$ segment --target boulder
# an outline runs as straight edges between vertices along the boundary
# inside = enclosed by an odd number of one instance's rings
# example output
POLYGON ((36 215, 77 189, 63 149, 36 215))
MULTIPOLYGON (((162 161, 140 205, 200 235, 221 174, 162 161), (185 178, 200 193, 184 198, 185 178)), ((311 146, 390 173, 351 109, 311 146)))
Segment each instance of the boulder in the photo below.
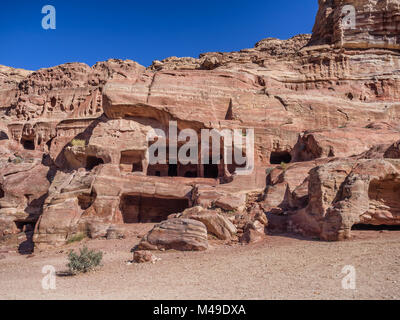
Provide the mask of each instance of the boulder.
POLYGON ((227 194, 221 197, 220 197, 214 202, 215 206, 216 206, 223 209, 227 211, 240 211, 244 209, 246 204, 246 195, 244 194, 227 194))
POLYGON ((203 223, 207 227, 207 232, 215 236, 221 240, 230 240, 237 232, 236 228, 231 221, 230 221, 223 215, 211 210, 207 210, 199 206, 185 210, 182 214, 182 217, 199 221, 203 223))
POLYGON ((259 242, 265 239, 265 226, 261 223, 258 221, 254 221, 256 222, 251 222, 246 225, 244 229, 243 235, 240 238, 240 242, 243 243, 247 243, 247 244, 259 242))
POLYGON ((177 218, 173 219, 170 219, 157 225, 142 239, 137 248, 139 250, 167 250, 172 249, 182 251, 203 251, 208 249, 207 230, 204 224, 198 221, 191 219, 182 219, 177 218))
POLYGON ((125 238, 125 229, 123 226, 117 225, 111 225, 108 229, 106 235, 107 240, 110 240, 121 239, 125 238))
POLYGON ((136 263, 146 263, 151 262, 149 263, 154 263, 159 259, 149 251, 134 251, 133 258, 133 262, 136 263))

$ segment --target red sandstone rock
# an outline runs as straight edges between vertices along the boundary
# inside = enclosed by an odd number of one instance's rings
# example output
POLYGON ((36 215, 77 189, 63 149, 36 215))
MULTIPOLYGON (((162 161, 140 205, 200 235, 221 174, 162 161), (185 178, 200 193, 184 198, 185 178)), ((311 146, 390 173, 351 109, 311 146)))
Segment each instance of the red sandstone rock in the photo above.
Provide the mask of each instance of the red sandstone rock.
POLYGON ((384 124, 371 124, 364 128, 358 128, 354 127, 348 128, 341 128, 324 131, 319 131, 307 133, 300 137, 292 152, 292 157, 293 161, 307 161, 327 157, 349 157, 357 155, 368 150, 374 146, 385 143, 390 144, 398 140, 400 133, 400 127, 382 123, 384 124))
POLYGON ((153 255, 150 251, 134 251, 133 258, 133 262, 138 263, 149 263, 147 262, 155 263, 158 259, 157 257, 153 255))
POLYGON ((241 244, 242 243, 247 243, 247 244, 259 242, 265 239, 265 226, 261 223, 259 221, 255 221, 247 224, 244 229, 244 232, 240 239, 241 244))
POLYGON ((340 0, 336 1, 324 0, 319 0, 320 5, 313 31, 312 44, 334 44, 351 48, 400 48, 399 24, 400 4, 397 0, 390 0, 378 1, 374 0, 354 1, 348 1, 340 0), (346 29, 343 20, 344 15, 341 9, 346 5, 353 5, 355 10, 356 25, 356 29, 346 29))
POLYGON ((215 236, 219 239, 224 240, 230 240, 237 232, 236 228, 227 218, 220 214, 214 211, 208 210, 201 207, 194 207, 184 211, 182 214, 177 216, 183 218, 196 220, 201 222, 207 227, 207 232, 215 236))
POLYGON ((207 234, 207 230, 204 224, 198 221, 190 219, 169 219, 154 227, 142 240, 138 246, 138 250, 164 250, 173 249, 183 251, 205 251, 208 247, 207 234))
POLYGON ((305 208, 297 211, 289 218, 292 231, 316 235, 325 240, 343 240, 351 237, 351 227, 356 224, 387 225, 399 225, 399 210, 400 202, 396 191, 400 188, 399 171, 399 160, 388 160, 340 160, 317 167, 310 172, 309 195, 309 203, 305 208))

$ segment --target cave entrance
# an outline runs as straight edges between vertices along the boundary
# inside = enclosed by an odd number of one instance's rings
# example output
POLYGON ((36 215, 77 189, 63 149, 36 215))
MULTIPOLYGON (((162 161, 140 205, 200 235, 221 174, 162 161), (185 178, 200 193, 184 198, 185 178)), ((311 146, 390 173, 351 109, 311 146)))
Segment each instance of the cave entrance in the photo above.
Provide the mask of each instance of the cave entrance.
POLYGON ((218 164, 205 164, 204 167, 204 177, 207 178, 214 178, 214 179, 218 178, 219 174, 218 164))
POLYGON ((124 223, 158 223, 167 219, 170 214, 182 212, 189 207, 189 199, 167 199, 154 197, 136 196, 126 195, 121 198, 120 208, 124 223))
POLYGON ((22 139, 21 143, 22 143, 24 149, 29 150, 35 150, 35 144, 33 139, 22 139))
POLYGON ((0 200, 2 197, 3 199, 5 195, 4 191, 0 185, 0 200))
POLYGON ((292 158, 289 152, 285 151, 283 152, 271 152, 270 161, 271 164, 277 164, 286 163, 290 163, 292 160, 292 158))
POLYGON ((0 140, 8 140, 9 139, 7 134, 5 132, 1 131, 0 132, 0 140))
POLYGON ((91 170, 97 166, 103 164, 105 164, 104 163, 103 159, 92 156, 88 156, 86 160, 86 170, 90 171, 91 170))
POLYGON ((381 225, 361 224, 357 224, 352 226, 352 230, 365 231, 400 231, 400 225, 381 225))
POLYGON ((178 165, 176 164, 169 164, 168 167, 168 176, 171 177, 177 177, 178 175, 178 165))
POLYGON ((31 221, 17 220, 15 221, 14 221, 16 228, 21 232, 31 232, 35 229, 35 225, 36 223, 31 221))
POLYGON ((96 194, 94 193, 90 194, 82 194, 78 196, 78 203, 80 207, 82 210, 86 210, 91 207, 94 202, 96 198, 96 194))

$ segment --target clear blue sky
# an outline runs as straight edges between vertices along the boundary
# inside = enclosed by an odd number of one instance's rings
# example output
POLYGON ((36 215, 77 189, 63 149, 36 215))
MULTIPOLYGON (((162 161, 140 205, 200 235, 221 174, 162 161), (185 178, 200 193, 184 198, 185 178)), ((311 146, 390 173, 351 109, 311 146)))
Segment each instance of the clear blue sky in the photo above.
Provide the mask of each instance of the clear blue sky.
POLYGON ((174 56, 188 56, 197 57, 200 53, 212 51, 233 51, 253 47, 256 42, 267 37, 274 37, 285 39, 300 33, 311 33, 318 5, 316 0, 290 0, 286 1, 268 0, 163 0, 44 0, 0 0, 0 64, 15 67, 33 70, 57 65, 68 62, 83 62, 91 65, 111 58, 132 59, 146 66, 150 65, 153 60, 174 56), (41 12, 43 5, 52 4, 56 9, 56 30, 44 30, 40 25, 44 16, 41 12))

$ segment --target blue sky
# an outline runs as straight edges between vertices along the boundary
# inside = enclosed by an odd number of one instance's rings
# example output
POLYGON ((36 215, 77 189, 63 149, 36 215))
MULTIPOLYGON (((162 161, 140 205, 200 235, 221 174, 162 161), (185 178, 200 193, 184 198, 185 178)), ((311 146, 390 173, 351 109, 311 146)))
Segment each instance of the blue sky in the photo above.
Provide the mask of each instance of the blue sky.
POLYGON ((290 0, 286 1, 266 0, 203 0, 199 1, 187 0, 152 1, 140 0, 18 0, 0 0, 0 64, 20 68, 35 70, 68 62, 83 62, 93 66, 96 62, 113 58, 134 60, 146 66, 150 65, 153 60, 174 56, 188 56, 197 57, 200 53, 212 51, 232 51, 253 47, 256 42, 267 37, 274 37, 285 39, 300 33, 311 33, 318 5, 316 0, 290 0), (48 4, 56 7, 56 30, 44 30, 40 24, 44 16, 41 12, 43 6, 48 4))

